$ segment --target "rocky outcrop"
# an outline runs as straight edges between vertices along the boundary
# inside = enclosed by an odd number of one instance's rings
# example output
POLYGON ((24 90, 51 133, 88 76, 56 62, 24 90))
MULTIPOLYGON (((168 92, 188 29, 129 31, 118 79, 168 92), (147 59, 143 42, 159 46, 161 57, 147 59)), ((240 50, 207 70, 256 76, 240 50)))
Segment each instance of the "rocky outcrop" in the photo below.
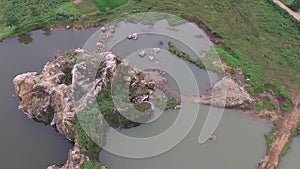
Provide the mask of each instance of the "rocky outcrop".
POLYGON ((222 107, 238 109, 248 109, 252 108, 255 103, 255 99, 251 97, 249 93, 240 85, 235 81, 229 77, 227 76, 226 76, 216 83, 212 88, 207 94, 201 96, 200 102, 203 104, 210 105, 217 107, 222 107))
POLYGON ((85 155, 80 153, 80 150, 78 145, 76 141, 75 144, 72 150, 69 151, 68 155, 68 159, 64 166, 60 167, 56 166, 57 165, 50 166, 46 169, 80 169, 83 164, 88 161, 90 161, 89 157, 85 155))
MULTIPOLYGON (((91 54, 79 49, 72 52, 68 52, 65 56, 59 56, 53 61, 47 63, 44 67, 42 73, 32 72, 22 74, 15 77, 13 81, 17 95, 20 99, 19 109, 28 115, 28 117, 44 123, 53 125, 63 136, 69 140, 74 142, 74 146, 72 150, 70 150, 66 164, 59 169, 79 169, 81 165, 90 159, 85 155, 80 153, 77 137, 78 130, 75 124, 75 114, 83 110, 94 103, 97 95, 101 92, 102 87, 106 84, 116 69, 116 56, 109 52, 91 54)), ((51 166, 47 169, 54 169, 59 168, 56 166, 51 166)))
POLYGON ((72 92, 74 96, 74 102, 75 112, 79 112, 83 110, 88 106, 92 105, 95 101, 97 95, 98 96, 102 89, 108 82, 112 76, 116 69, 117 65, 116 60, 116 56, 110 52, 103 53, 96 53, 92 55, 86 54, 83 55, 84 60, 74 66, 72 73, 73 75, 72 92))
POLYGON ((74 128, 74 124, 73 120, 75 113, 73 108, 71 87, 70 87, 69 83, 71 80, 70 74, 66 71, 72 67, 75 62, 73 54, 69 56, 70 57, 65 58, 61 57, 52 62, 48 62, 45 66, 41 74, 35 72, 22 74, 15 77, 13 81, 17 95, 21 101, 19 105, 19 109, 27 114, 29 118, 31 118, 46 124, 50 124, 55 125, 58 131, 69 140, 74 140, 74 131, 68 130, 74 128))

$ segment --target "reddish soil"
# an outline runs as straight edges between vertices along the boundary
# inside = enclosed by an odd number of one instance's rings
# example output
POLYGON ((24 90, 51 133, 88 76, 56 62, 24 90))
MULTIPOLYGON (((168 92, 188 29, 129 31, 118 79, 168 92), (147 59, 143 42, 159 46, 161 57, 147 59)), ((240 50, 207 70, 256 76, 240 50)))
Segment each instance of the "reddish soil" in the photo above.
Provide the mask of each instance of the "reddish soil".
POLYGON ((280 155, 285 145, 289 140, 291 136, 291 130, 297 127, 297 125, 300 120, 300 95, 297 96, 292 98, 292 100, 294 107, 293 111, 290 113, 284 118, 279 118, 279 124, 277 128, 276 134, 276 138, 269 152, 262 160, 259 164, 259 168, 266 169, 273 169, 277 166, 279 161, 280 155))

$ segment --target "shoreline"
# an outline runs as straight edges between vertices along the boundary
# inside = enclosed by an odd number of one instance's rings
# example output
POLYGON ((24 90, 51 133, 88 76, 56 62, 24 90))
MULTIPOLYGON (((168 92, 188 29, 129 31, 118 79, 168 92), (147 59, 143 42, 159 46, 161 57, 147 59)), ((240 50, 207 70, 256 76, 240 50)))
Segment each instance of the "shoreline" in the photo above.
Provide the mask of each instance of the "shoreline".
MULTIPOLYGON (((94 24, 91 22, 87 21, 87 23, 83 24, 76 24, 72 25, 64 24, 60 24, 56 26, 53 27, 53 31, 64 29, 69 30, 76 31, 74 32, 82 31, 94 28, 101 26, 102 23, 103 25, 103 22, 98 22, 95 24, 94 24), (69 26, 69 29, 66 28, 69 26), (88 24, 91 23, 90 25, 88 24), (86 24, 88 25, 85 25, 86 24)), ((199 19, 198 24, 195 20, 196 25, 203 29, 208 36, 209 36, 210 40, 217 44, 223 43, 222 40, 223 38, 215 33, 200 20, 199 19), (203 26, 198 26, 200 25, 202 25, 203 26), (209 32, 211 33, 208 33, 209 32)), ((259 117, 255 111, 247 111, 239 110, 242 111, 244 115, 245 114, 250 116, 254 118, 254 120, 257 120, 265 122, 269 124, 269 123, 274 124, 274 121, 261 117, 259 117)), ((49 28, 47 25, 46 27, 42 27, 31 30, 31 31, 38 30, 45 28, 49 28)), ((191 22, 193 22, 192 19, 191 22)), ((16 37, 15 35, 14 37, 16 37)))

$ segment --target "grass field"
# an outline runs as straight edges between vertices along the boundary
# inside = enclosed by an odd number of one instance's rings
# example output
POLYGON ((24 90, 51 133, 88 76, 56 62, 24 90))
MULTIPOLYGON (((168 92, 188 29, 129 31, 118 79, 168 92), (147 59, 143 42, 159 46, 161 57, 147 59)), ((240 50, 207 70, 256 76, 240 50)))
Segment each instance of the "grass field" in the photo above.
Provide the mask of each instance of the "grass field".
POLYGON ((281 2, 288 6, 289 6, 296 0, 281 0, 281 2))
MULTIPOLYGON (((139 12, 163 12, 177 15, 191 21, 196 21, 210 30, 210 34, 218 34, 222 39, 215 48, 220 57, 230 66, 235 67, 240 67, 250 81, 247 89, 253 95, 268 89, 272 89, 276 94, 285 99, 281 107, 287 111, 291 110, 291 104, 289 101, 290 94, 295 91, 300 92, 300 24, 293 18, 270 0, 167 0, 163 1, 159 0, 127 0, 104 0, 83 0, 81 5, 75 6, 72 1, 64 1, 52 0, 58 3, 47 6, 31 3, 27 3, 35 0, 26 0, 26 5, 24 0, 0 0, 0 41, 4 38, 21 34, 36 28, 44 26, 52 26, 56 24, 73 24, 86 25, 91 23, 108 22, 123 16, 127 13, 131 14, 139 12), (22 4, 12 6, 10 9, 4 4, 12 4, 12 2, 17 2, 22 4), (95 10, 95 3, 99 10, 95 10), (9 15, 6 11, 11 10, 9 15), (117 8, 117 10, 111 10, 117 8)), ((263 100, 257 104, 258 109, 274 109, 269 100, 263 100)), ((300 9, 300 0, 283 0, 284 3, 296 9, 300 9)), ((274 131, 266 136, 269 151, 272 142, 274 141, 274 131)), ((82 134, 80 140, 81 144, 93 147, 93 144, 86 144, 91 141, 82 134)), ((103 109, 110 109, 109 104, 101 104, 103 109)), ((86 164, 87 168, 91 168, 91 164, 86 164)), ((47 4, 48 0, 44 0, 47 4)))
POLYGON ((68 0, 54 0, 50 1, 46 0, 42 0, 42 3, 38 3, 34 0, 9 0, 11 1, 6 0, 2 0, 0 3, 1 8, 0 19, 0 40, 7 37, 15 35, 19 35, 25 33, 29 30, 42 27, 44 25, 50 25, 55 23, 70 22, 74 21, 78 19, 80 15, 79 11, 77 10, 72 2, 68 0))
POLYGON ((300 11, 300 1, 298 0, 281 0, 284 4, 292 9, 292 10, 296 11, 300 11))
MULTIPOLYGON (((203 22, 215 33, 219 34, 223 39, 221 44, 217 47, 219 53, 224 60, 230 64, 237 63, 235 66, 241 67, 250 81, 250 85, 249 89, 253 93, 267 89, 270 83, 275 84, 278 86, 284 85, 288 87, 289 91, 297 89, 300 92, 300 27, 300 23, 296 21, 284 11, 269 0, 244 1, 220 0, 170 0, 166 1, 154 0, 149 1, 145 0, 131 0, 127 4, 120 6, 117 10, 103 14, 102 12, 97 12, 92 15, 80 16, 78 11, 70 2, 66 2, 62 5, 55 6, 52 10, 46 12, 41 16, 32 20, 24 20, 21 26, 15 29, 16 33, 26 30, 32 25, 36 24, 41 25, 47 25, 61 21, 75 23, 80 23, 95 22, 99 20, 103 20, 110 21, 119 17, 124 16, 124 13, 130 13, 153 11, 169 13, 177 15, 193 21, 197 20, 203 22), (59 11, 63 14, 67 11, 67 17, 60 16, 53 19, 59 11), (73 15, 80 17, 74 20, 73 15)), ((93 0, 101 10, 105 8, 110 9, 119 6, 128 0, 115 0, 111 1, 97 0, 93 0)), ((12 28, 6 27, 0 22, 1 31, 0 36, 7 37, 5 32, 10 32, 12 28)), ((84 1, 82 2, 91 3, 91 1, 84 1)))
POLYGON ((95 3, 94 4, 93 0, 82 0, 80 3, 75 5, 78 10, 81 14, 86 14, 98 11, 99 10, 95 3))
POLYGON ((107 12, 122 5, 123 5, 129 1, 127 0, 93 0, 94 2, 98 7, 101 12, 107 12))
POLYGON ((284 85, 288 86, 288 90, 296 89, 300 90, 300 34, 300 24, 291 17, 284 11, 278 7, 269 0, 245 1, 217 0, 177 0, 161 1, 157 0, 149 1, 144 0, 133 5, 134 2, 127 6, 135 6, 130 10, 141 11, 157 11, 175 14, 191 20, 197 19, 202 21, 216 33, 223 37, 223 43, 218 47, 225 53, 233 57, 227 57, 226 61, 230 62, 234 60, 238 62, 238 66, 242 68, 249 79, 253 93, 265 90, 271 82, 279 86, 284 85))

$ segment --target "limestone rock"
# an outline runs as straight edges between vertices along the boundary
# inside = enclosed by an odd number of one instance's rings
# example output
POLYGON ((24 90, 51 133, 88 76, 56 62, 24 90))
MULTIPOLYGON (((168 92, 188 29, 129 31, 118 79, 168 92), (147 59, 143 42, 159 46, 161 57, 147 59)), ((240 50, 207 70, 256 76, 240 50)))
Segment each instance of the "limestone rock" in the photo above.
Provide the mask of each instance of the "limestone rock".
POLYGON ((16 76, 13 81, 17 95, 20 99, 19 109, 28 115, 28 117, 47 124, 55 125, 56 129, 65 137, 70 140, 74 140, 74 120, 75 112, 80 112, 84 107, 94 103, 96 96, 100 93, 102 86, 106 84, 109 78, 113 73, 116 67, 116 56, 109 52, 105 53, 100 53, 92 55, 82 50, 77 50, 65 57, 61 56, 55 60, 46 64, 41 74, 34 72, 27 73, 16 76), (80 62, 76 64, 76 59, 80 58, 80 62), (100 61, 104 67, 99 68, 100 61), (99 73, 97 75, 98 69, 100 69, 99 73))
POLYGON ((144 50, 140 50, 142 51, 139 51, 139 56, 141 57, 145 57, 147 54, 148 53, 144 50))
POLYGON ((233 108, 240 109, 251 109, 255 102, 255 99, 251 97, 249 93, 241 86, 236 82, 229 77, 225 77, 215 84, 209 93, 202 96, 202 103, 205 104, 214 106, 219 107, 233 108))
POLYGON ((127 39, 128 38, 129 39, 138 40, 138 34, 136 33, 135 33, 128 35, 127 39))
POLYGON ((43 122, 46 124, 55 124, 58 131, 69 140, 73 140, 73 131, 69 131, 68 129, 73 128, 74 123, 73 122, 74 115, 75 113, 73 109, 71 88, 70 88, 69 84, 72 79, 68 71, 72 68, 71 62, 73 61, 72 57, 64 59, 63 57, 59 57, 59 58, 52 62, 48 62, 45 66, 41 74, 37 74, 36 72, 19 75, 14 78, 13 83, 14 83, 17 96, 19 97, 21 101, 19 105, 19 109, 27 114, 29 118, 35 119, 35 120, 43 122))

